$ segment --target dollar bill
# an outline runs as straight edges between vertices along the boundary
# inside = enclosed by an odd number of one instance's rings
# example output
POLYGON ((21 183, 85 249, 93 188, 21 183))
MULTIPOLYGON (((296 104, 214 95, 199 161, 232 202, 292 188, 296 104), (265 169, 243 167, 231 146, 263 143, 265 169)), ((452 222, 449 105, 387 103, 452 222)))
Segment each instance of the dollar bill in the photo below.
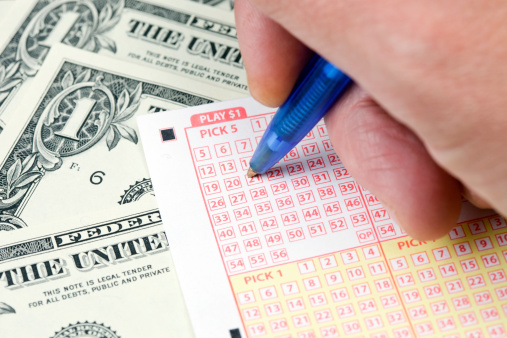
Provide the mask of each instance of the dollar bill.
MULTIPOLYGON (((174 75, 162 73, 155 69, 132 65, 107 57, 60 45, 54 47, 32 85, 28 96, 18 108, 19 119, 26 121, 19 129, 7 129, 0 168, 0 230, 9 230, 50 225, 62 218, 73 216, 79 219, 99 210, 107 210, 111 212, 132 210, 133 205, 151 208, 157 207, 139 139, 135 117, 142 114, 224 100, 240 94, 174 75)), ((169 134, 172 126, 165 126, 169 134)))
POLYGON ((6 338, 49 337, 101 337, 105 338, 150 337, 192 337, 193 333, 161 223, 158 210, 148 210, 144 212, 115 218, 109 211, 106 215, 95 214, 94 218, 102 221, 83 223, 74 217, 69 220, 61 219, 53 224, 51 231, 39 228, 32 232, 28 238, 21 230, 13 233, 8 240, 0 237, 0 337, 6 338))
POLYGON ((0 0, 0 20, 2 20, 7 17, 7 13, 9 9, 14 2, 13 1, 15 0, 0 0))
POLYGON ((234 8, 234 0, 188 0, 186 1, 190 1, 202 3, 206 5, 226 10, 233 10, 234 8))
POLYGON ((16 118, 16 109, 11 109, 21 103, 25 95, 23 89, 28 85, 39 70, 52 46, 59 42, 80 49, 113 56, 117 59, 150 66, 164 72, 177 74, 245 94, 247 93, 246 77, 238 45, 232 13, 217 9, 195 2, 179 0, 164 1, 157 0, 23 0, 13 4, 9 17, 3 20, 0 25, 1 36, 0 41, 0 134, 16 118))

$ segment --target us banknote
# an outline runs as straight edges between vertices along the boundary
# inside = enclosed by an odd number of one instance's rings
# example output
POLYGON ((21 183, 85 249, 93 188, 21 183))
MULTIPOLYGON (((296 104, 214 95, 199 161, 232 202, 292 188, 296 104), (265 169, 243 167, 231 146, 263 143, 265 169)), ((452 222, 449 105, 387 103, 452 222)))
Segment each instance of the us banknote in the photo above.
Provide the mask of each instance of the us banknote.
POLYGON ((6 13, 7 13, 9 9, 14 2, 14 0, 0 0, 0 20, 2 20, 7 17, 6 13))
POLYGON ((24 99, 23 90, 39 70, 52 46, 59 42, 80 49, 113 56, 117 59, 150 66, 164 72, 177 74, 245 94, 248 92, 242 59, 237 43, 236 32, 232 13, 194 2, 179 0, 164 1, 159 0, 21 0, 14 3, 8 17, 3 19, 0 24, 0 94, 0 133, 9 126, 9 122, 16 119, 14 108, 24 99))
POLYGON ((186 0, 189 1, 198 2, 207 5, 226 10, 233 10, 234 8, 234 0, 186 0))
POLYGON ((62 45, 54 47, 31 86, 30 93, 17 108, 18 121, 26 121, 17 128, 8 129, 3 136, 6 141, 2 144, 0 168, 0 230, 11 230, 24 228, 49 226, 60 219, 72 216, 82 218, 98 210, 123 211, 129 213, 133 205, 142 205, 144 209, 157 207, 139 139, 135 119, 137 115, 188 106, 193 106, 236 97, 242 94, 214 87, 185 78, 161 72, 155 69, 132 65, 115 59, 74 49, 62 45))
POLYGON ((112 212, 102 215, 98 212, 85 223, 76 218, 62 219, 53 223, 51 229, 35 228, 28 237, 22 230, 11 233, 8 241, 0 236, 0 338, 53 337, 57 338, 70 337, 136 338, 141 337, 192 337, 193 333, 165 236, 157 209, 114 218, 112 212))

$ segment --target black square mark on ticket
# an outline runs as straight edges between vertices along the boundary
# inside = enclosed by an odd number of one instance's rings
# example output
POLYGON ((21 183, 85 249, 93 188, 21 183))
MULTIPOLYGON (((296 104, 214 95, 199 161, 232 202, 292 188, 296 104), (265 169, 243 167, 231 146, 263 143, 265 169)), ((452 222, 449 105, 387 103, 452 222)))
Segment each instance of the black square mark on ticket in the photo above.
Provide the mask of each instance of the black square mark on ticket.
POLYGON ((235 329, 231 329, 230 332, 231 338, 241 338, 241 334, 239 329, 237 328, 235 329))
POLYGON ((173 128, 169 128, 167 129, 161 129, 160 131, 163 143, 164 142, 174 140, 176 139, 175 133, 173 128))

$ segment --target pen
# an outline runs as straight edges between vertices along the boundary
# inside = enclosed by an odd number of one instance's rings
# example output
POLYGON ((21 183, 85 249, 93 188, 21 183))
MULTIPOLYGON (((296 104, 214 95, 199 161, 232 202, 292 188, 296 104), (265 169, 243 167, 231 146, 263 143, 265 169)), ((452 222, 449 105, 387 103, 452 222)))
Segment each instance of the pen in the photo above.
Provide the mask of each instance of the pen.
POLYGON ((315 55, 304 69, 287 100, 278 109, 261 139, 252 157, 248 171, 247 176, 251 178, 258 174, 263 174, 273 166, 303 139, 320 120, 331 107, 343 94, 352 82, 349 77, 333 65, 318 55, 315 55))

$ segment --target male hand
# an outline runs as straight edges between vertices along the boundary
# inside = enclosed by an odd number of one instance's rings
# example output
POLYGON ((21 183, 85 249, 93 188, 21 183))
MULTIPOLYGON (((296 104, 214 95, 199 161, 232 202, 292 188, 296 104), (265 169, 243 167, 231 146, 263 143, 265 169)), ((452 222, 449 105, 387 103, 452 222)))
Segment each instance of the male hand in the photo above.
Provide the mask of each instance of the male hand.
POLYGON ((348 169, 358 182, 377 196, 407 233, 418 239, 434 239, 444 235, 455 225, 460 211, 462 193, 479 207, 493 207, 503 215, 507 214, 507 4, 501 1, 441 0, 410 1, 402 0, 369 1, 362 0, 236 0, 236 21, 241 49, 252 95, 265 105, 278 106, 285 100, 313 50, 337 66, 353 78, 356 84, 325 117, 333 146, 348 169))

